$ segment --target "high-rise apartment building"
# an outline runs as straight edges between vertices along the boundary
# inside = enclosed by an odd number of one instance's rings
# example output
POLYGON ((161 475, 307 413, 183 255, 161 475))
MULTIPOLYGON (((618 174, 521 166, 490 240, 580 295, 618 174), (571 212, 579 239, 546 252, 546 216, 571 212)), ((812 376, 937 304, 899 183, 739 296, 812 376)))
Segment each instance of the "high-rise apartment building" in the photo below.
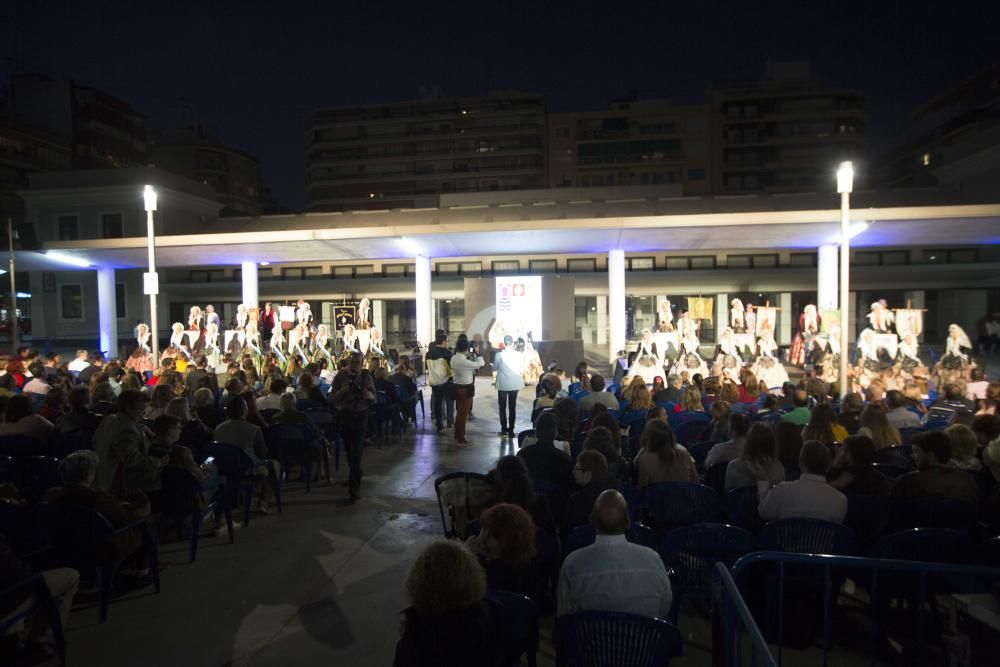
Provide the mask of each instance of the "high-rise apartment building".
MULTIPOLYGON (((866 139, 865 96, 857 91, 834 88, 812 78, 808 62, 768 63, 766 79, 757 81, 716 85, 710 95, 716 136, 715 141, 721 153, 716 165, 716 179, 720 192, 731 193, 757 192, 778 193, 830 189, 836 166, 841 160, 862 160, 866 139)), ((864 183, 866 173, 863 165, 857 172, 864 183)))
POLYGON ((548 115, 548 187, 590 187, 655 185, 668 184, 682 186, 683 194, 704 194, 713 191, 711 161, 714 152, 711 145, 712 136, 707 105, 675 105, 666 100, 615 100, 606 111, 555 113, 548 115))
POLYGON ((201 127, 157 129, 150 132, 149 151, 150 162, 158 168, 178 174, 210 186, 215 190, 218 201, 223 205, 222 216, 253 216, 263 213, 261 202, 262 189, 259 160, 248 153, 218 141, 209 131, 201 127))
POLYGON ((313 113, 306 136, 308 211, 436 207, 439 194, 545 188, 545 109, 542 95, 515 91, 497 91, 481 97, 439 98, 375 105, 329 108, 313 113))

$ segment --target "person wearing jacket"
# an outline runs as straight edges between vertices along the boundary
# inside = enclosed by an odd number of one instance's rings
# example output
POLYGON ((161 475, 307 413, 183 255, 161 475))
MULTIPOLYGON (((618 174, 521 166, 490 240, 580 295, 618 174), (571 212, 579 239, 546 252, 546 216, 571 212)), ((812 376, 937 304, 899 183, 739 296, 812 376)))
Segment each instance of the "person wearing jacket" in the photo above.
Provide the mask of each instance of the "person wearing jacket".
POLYGON ((516 406, 518 393, 524 386, 523 375, 524 361, 522 353, 515 349, 512 335, 505 335, 504 340, 504 349, 495 355, 493 365, 496 372, 496 387, 498 398, 500 429, 499 435, 512 438, 515 434, 516 414, 516 406))
POLYGON ((425 358, 425 363, 427 382, 431 387, 432 391, 431 405, 432 409, 432 416, 436 424, 438 433, 442 432, 445 427, 444 417, 446 412, 447 422, 447 428, 454 426, 455 397, 450 394, 453 386, 451 380, 453 373, 450 365, 451 353, 447 346, 447 336, 443 333, 438 333, 425 358))
POLYGON ((484 366, 484 360, 475 350, 471 350, 468 338, 463 335, 457 340, 454 354, 451 358, 450 365, 454 375, 453 379, 455 392, 456 412, 454 438, 459 445, 466 445, 470 444, 466 437, 466 426, 472 407, 475 385, 475 371, 484 366))

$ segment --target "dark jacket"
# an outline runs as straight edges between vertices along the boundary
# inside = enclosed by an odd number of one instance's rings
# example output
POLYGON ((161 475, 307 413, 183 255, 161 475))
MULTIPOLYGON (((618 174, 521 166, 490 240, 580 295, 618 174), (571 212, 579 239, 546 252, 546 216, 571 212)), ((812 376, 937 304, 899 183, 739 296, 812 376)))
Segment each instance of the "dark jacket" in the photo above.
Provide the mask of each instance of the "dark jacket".
POLYGON ((602 478, 592 481, 571 495, 566 504, 561 525, 563 540, 573 528, 583 524, 587 524, 595 502, 598 496, 604 491, 610 489, 620 490, 621 486, 620 480, 609 474, 602 478))
POLYGON ((893 488, 892 497, 905 499, 941 497, 973 503, 978 502, 978 487, 973 476, 967 472, 946 466, 932 466, 927 468, 911 472, 898 479, 893 488))
POLYGON ((512 661, 508 655, 511 634, 508 616, 501 605, 485 599, 480 603, 464 610, 435 615, 422 613, 411 607, 403 612, 404 618, 401 638, 397 644, 393 667, 498 667, 510 665, 512 661))
POLYGON ((567 498, 574 486, 572 461, 566 453, 556 448, 552 442, 546 443, 539 441, 534 444, 524 447, 516 454, 526 465, 533 480, 549 482, 559 487, 563 494, 563 498, 567 498))

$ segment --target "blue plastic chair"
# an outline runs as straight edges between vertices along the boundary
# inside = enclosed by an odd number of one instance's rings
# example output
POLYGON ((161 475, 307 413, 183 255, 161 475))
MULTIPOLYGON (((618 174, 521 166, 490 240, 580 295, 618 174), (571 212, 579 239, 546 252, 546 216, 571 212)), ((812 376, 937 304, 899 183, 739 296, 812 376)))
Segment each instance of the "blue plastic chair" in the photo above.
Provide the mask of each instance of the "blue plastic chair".
POLYGON ((754 550, 754 538, 749 531, 735 526, 723 524, 701 524, 674 529, 661 540, 658 551, 669 572, 674 596, 670 616, 671 621, 676 625, 681 599, 697 599, 711 601, 714 565, 718 561, 731 568, 738 558, 754 550))
POLYGON ((679 424, 674 430, 675 437, 678 443, 685 445, 693 444, 701 442, 705 439, 708 433, 709 423, 695 420, 684 422, 679 424))
POLYGON ((620 384, 611 383, 606 388, 607 392, 616 396, 621 387, 620 388, 620 384))
POLYGON ((712 465, 704 474, 702 480, 703 484, 714 489, 721 495, 725 494, 725 479, 729 462, 721 462, 712 465))
POLYGON ((161 473, 163 512, 166 517, 174 520, 179 530, 184 520, 190 517, 190 536, 189 557, 190 563, 196 560, 201 524, 204 518, 213 511, 222 510, 226 521, 230 545, 234 543, 234 534, 232 514, 228 501, 228 493, 221 484, 216 498, 212 499, 205 508, 200 507, 198 497, 203 491, 201 484, 190 471, 172 467, 165 467, 161 473))
POLYGON ((711 420, 709 414, 705 412, 694 410, 689 410, 670 414, 668 418, 669 425, 675 430, 682 424, 694 421, 698 421, 707 423, 711 420))
POLYGON ((704 465, 706 457, 713 446, 718 443, 708 441, 706 442, 696 442, 685 445, 694 460, 699 471, 704 471, 704 465))
POLYGON ((659 482, 646 487, 643 498, 643 504, 653 519, 658 532, 663 533, 672 528, 700 523, 710 523, 720 520, 723 515, 721 500, 715 490, 707 486, 686 482, 659 482))
POLYGON ((921 433, 925 432, 924 428, 915 427, 917 428, 903 428, 899 429, 902 439, 902 445, 912 445, 913 438, 921 433))
POLYGON ((512 592, 490 589, 485 596, 503 607, 508 614, 511 633, 509 659, 518 665, 521 656, 525 655, 528 667, 535 667, 539 638, 539 612, 538 605, 529 597, 512 592))
MULTIPOLYGON (((339 472, 339 467, 340 451, 342 440, 336 422, 336 415, 331 409, 323 407, 306 410, 306 413, 310 420, 331 444, 333 448, 334 456, 334 470, 339 472)), ((329 469, 329 455, 324 451, 324 462, 326 469, 327 481, 330 482, 329 469)))
POLYGON ((902 445, 898 446, 890 447, 875 451, 872 462, 889 464, 895 466, 908 470, 914 467, 912 456, 912 445, 902 445))
POLYGON ((9 629, 13 627, 22 620, 36 613, 36 605, 40 605, 45 614, 50 625, 56 650, 59 657, 59 664, 63 667, 67 664, 65 639, 64 632, 58 608, 44 579, 41 574, 35 574, 22 581, 0 590, 0 600, 17 600, 31 595, 32 603, 18 613, 14 613, 0 621, 0 636, 6 635, 9 629))
MULTIPOLYGON (((294 464, 301 464, 307 494, 311 491, 312 471, 313 464, 310 445, 314 442, 314 438, 307 428, 298 424, 273 424, 268 431, 268 438, 272 451, 276 453, 281 464, 282 478, 286 479, 290 478, 289 471, 294 464)), ((326 480, 330 483, 329 466, 328 459, 323 458, 326 468, 326 480)))
POLYGON ((281 411, 277 409, 265 409, 258 411, 261 417, 269 426, 274 416, 281 411))
POLYGON ((636 521, 641 514, 642 506, 641 494, 639 489, 634 485, 628 482, 622 482, 620 491, 625 499, 627 504, 632 521, 636 521))
POLYGON ((620 423, 623 429, 629 429, 630 436, 635 431, 642 432, 646 419, 646 410, 623 410, 620 420, 620 423))
MULTIPOLYGON (((226 487, 229 494, 230 507, 236 507, 241 499, 243 506, 243 526, 249 526, 250 514, 253 498, 258 489, 265 481, 254 474, 257 464, 238 446, 217 442, 213 442, 208 448, 208 455, 213 457, 220 474, 226 477, 226 487)), ((275 491, 275 502, 280 514, 282 510, 280 484, 271 460, 266 458, 263 462, 267 469, 267 477, 275 491)))
POLYGON ((797 518, 788 518, 770 522, 765 525, 758 536, 761 549, 767 551, 779 551, 810 554, 849 555, 853 549, 854 537, 852 530, 842 525, 817 519, 797 518))
POLYGON ((731 523, 752 533, 756 534, 763 525, 763 521, 760 517, 758 510, 758 499, 756 486, 733 489, 724 495, 725 509, 731 523))
MULTIPOLYGON (((564 555, 593 544, 596 542, 596 530, 591 524, 581 524, 571 529, 568 533, 564 547, 564 555)), ((657 547, 657 538, 654 531, 641 523, 632 523, 626 531, 625 536, 629 542, 653 549, 657 547)))
POLYGON ((947 528, 967 531, 976 526, 978 519, 978 508, 973 503, 947 498, 923 498, 899 499, 893 498, 890 504, 888 531, 894 531, 909 528, 947 528))
POLYGON ((677 403, 673 401, 658 401, 655 406, 664 408, 667 414, 668 415, 672 414, 673 410, 677 403))
POLYGON ((99 619, 102 624, 107 621, 113 580, 115 574, 125 559, 113 559, 108 557, 108 545, 117 537, 133 530, 140 532, 155 592, 160 593, 160 583, 157 544, 148 523, 145 519, 117 529, 101 514, 90 508, 67 503, 59 504, 41 503, 39 507, 39 519, 51 549, 49 555, 53 566, 71 567, 81 573, 94 572, 97 577, 100 605, 99 619))
POLYGON ((939 563, 970 564, 974 562, 976 555, 975 546, 968 534, 953 530, 941 528, 912 528, 894 532, 879 539, 872 548, 871 557, 939 563))
POLYGON ((557 618, 554 630, 557 666, 564 667, 583 665, 590 667, 618 667, 622 665, 633 667, 660 667, 668 664, 670 659, 682 655, 683 644, 680 634, 674 625, 666 620, 616 612, 588 611, 561 616, 557 618))

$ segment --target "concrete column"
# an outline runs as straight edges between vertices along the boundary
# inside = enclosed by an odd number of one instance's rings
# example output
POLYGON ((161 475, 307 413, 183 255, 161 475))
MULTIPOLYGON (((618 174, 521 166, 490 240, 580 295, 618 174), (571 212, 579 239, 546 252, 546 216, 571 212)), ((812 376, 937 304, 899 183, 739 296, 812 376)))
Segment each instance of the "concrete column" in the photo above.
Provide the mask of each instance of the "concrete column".
POLYGON ((98 268, 97 274, 98 315, 99 333, 99 347, 109 357, 118 357, 118 341, 116 303, 115 270, 111 268, 98 268))
POLYGON ((43 272, 37 271, 33 271, 29 273, 29 291, 31 295, 32 317, 32 333, 33 339, 42 339, 48 334, 48 328, 46 323, 48 318, 48 313, 46 309, 46 304, 47 296, 44 290, 43 272))
POLYGON ((829 244, 818 247, 817 276, 817 300, 816 305, 818 310, 837 310, 839 306, 838 285, 838 246, 834 244, 829 244))
POLYGON ((792 294, 789 292, 783 292, 779 294, 778 328, 776 342, 780 345, 790 345, 793 333, 793 329, 798 318, 798 313, 792 313, 792 294))
POLYGON ((260 308, 258 286, 258 265, 254 262, 242 262, 241 266, 242 272, 242 303, 248 308, 260 308))
MULTIPOLYGON (((730 321, 729 314, 729 299, 727 293, 718 293, 716 296, 716 337, 718 338, 724 328, 729 326, 730 321)), ((703 344, 713 342, 711 341, 702 341, 703 344)))
POLYGON ((428 257, 416 256, 415 261, 416 323, 418 343, 426 348, 434 339, 433 319, 433 309, 431 279, 431 261, 428 257))
POLYGON ((607 296, 602 295, 596 297, 596 312, 597 316, 596 333, 596 345, 606 345, 608 342, 608 300, 607 296))
POLYGON ((626 305, 625 282, 625 257, 624 250, 609 250, 607 267, 608 266, 609 293, 608 297, 609 309, 609 362, 613 364, 617 357, 617 352, 625 348, 626 338, 626 305))

